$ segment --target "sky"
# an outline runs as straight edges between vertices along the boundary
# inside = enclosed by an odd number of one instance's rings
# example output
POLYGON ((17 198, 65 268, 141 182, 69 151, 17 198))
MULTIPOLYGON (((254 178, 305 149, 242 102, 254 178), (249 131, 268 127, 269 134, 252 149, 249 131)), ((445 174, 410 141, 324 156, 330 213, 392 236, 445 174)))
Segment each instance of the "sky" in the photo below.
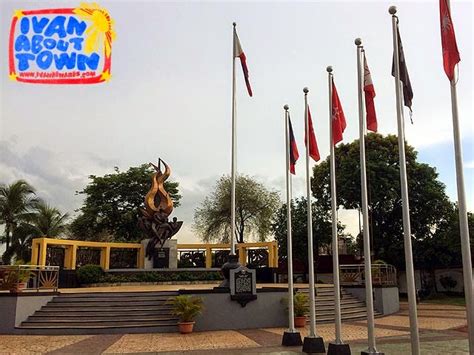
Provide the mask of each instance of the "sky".
MULTIPOLYGON (((439 24, 438 1, 335 1, 301 2, 295 1, 227 2, 100 1, 99 5, 109 10, 117 36, 112 45, 112 61, 111 80, 105 83, 85 85, 43 85, 14 82, 8 79, 8 37, 13 10, 79 6, 79 1, 19 1, 1 0, 0 6, 0 56, 3 68, 0 75, 0 183, 10 183, 17 179, 25 179, 37 188, 39 196, 63 211, 72 213, 81 206, 82 198, 74 193, 87 185, 89 175, 111 174, 116 165, 122 170, 162 158, 172 167, 171 179, 179 182, 183 205, 173 212, 185 224, 177 236, 179 242, 198 242, 192 230, 193 212, 223 174, 230 174, 231 146, 232 22, 237 22, 237 30, 247 59, 254 96, 248 97, 239 64, 237 68, 237 171, 250 175, 284 195, 285 169, 283 104, 289 104, 296 139, 301 153, 304 148, 304 104, 303 87, 309 87, 308 99, 321 155, 324 159, 329 152, 327 65, 334 66, 334 78, 345 113, 348 126, 343 139, 348 143, 358 138, 358 117, 355 37, 362 38, 377 95, 375 102, 381 134, 396 133, 396 118, 394 80, 391 76, 392 41, 390 5, 397 5, 401 36, 413 89, 413 124, 409 123, 407 111, 406 139, 419 152, 418 159, 436 168, 450 198, 456 200, 456 192, 449 82, 443 70, 439 24)), ((452 1, 452 14, 461 60, 459 69, 458 100, 464 159, 465 184, 469 211, 474 211, 474 183, 473 56, 473 4, 469 1, 452 1)), ((304 161, 299 160, 294 180, 294 196, 304 195, 304 161)), ((358 231, 358 213, 341 211, 339 216, 351 234, 358 231)))

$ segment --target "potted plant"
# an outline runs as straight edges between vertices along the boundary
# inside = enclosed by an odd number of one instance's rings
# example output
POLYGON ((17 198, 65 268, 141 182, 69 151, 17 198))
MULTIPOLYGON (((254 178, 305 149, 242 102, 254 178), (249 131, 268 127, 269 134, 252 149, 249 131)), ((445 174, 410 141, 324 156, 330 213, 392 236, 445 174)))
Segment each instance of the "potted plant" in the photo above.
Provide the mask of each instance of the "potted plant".
POLYGON ((172 307, 172 314, 179 317, 179 321, 178 326, 181 334, 187 334, 193 332, 193 327, 195 323, 194 320, 198 315, 202 313, 203 309, 203 303, 202 298, 193 296, 184 295, 180 295, 170 299, 168 302, 172 307))
POLYGON ((305 326, 306 322, 306 314, 308 313, 309 309, 309 298, 307 294, 306 293, 296 292, 294 295, 293 299, 294 309, 294 319, 295 327, 300 328, 305 326))
POLYGON ((25 264, 21 261, 17 261, 12 267, 11 269, 6 269, 3 278, 2 289, 8 289, 12 293, 18 293, 27 287, 27 283, 31 275, 31 270, 20 267, 25 264))
MULTIPOLYGON (((294 321, 295 327, 300 328, 305 326, 306 322, 306 315, 309 311, 309 302, 308 304, 309 298, 306 293, 295 292, 293 296, 294 314, 294 321)), ((281 302, 285 304, 288 311, 288 298, 282 298, 281 302)))

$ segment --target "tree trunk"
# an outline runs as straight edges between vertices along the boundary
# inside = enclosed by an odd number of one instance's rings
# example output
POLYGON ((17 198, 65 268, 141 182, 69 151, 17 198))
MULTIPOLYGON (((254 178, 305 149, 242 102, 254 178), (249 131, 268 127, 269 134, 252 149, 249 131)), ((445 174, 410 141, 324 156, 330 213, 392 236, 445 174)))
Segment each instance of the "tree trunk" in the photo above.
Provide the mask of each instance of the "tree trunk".
POLYGON ((8 250, 10 245, 10 223, 8 222, 6 223, 5 232, 6 248, 6 250, 8 250))

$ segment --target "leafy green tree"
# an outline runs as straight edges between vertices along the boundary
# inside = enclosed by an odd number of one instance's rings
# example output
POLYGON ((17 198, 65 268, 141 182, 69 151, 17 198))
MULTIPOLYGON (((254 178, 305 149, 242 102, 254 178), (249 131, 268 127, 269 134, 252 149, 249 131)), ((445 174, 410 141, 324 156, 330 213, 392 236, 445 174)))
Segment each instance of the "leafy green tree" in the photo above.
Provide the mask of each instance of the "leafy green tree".
MULTIPOLYGON (((292 201, 292 238, 293 258, 307 264, 308 257, 307 228, 307 200, 304 198, 298 198, 292 201)), ((331 243, 332 235, 332 226, 329 212, 320 209, 314 202, 312 208, 313 232, 313 251, 314 255, 318 255, 319 248, 323 246, 327 246, 331 243)), ((285 203, 278 211, 275 216, 272 226, 272 230, 278 243, 280 256, 287 256, 287 206, 285 203)))
POLYGON ((30 211, 38 201, 36 197, 34 188, 24 180, 18 180, 9 185, 5 184, 0 184, 0 224, 5 225, 5 237, 6 251, 3 257, 3 261, 8 264, 10 262, 11 254, 10 248, 11 244, 11 238, 14 231, 18 224, 27 217, 30 211))
MULTIPOLYGON (((367 176, 369 191, 369 216, 372 229, 373 245, 376 257, 394 265, 398 268, 404 268, 402 205, 400 187, 398 139, 393 135, 384 136, 372 133, 367 135, 366 144, 367 176)), ((412 235, 416 241, 421 241, 434 236, 440 224, 445 220, 451 204, 445 193, 445 187, 438 179, 438 175, 435 168, 417 161, 417 154, 413 147, 406 144, 406 154, 409 198, 412 235)), ((359 141, 355 139, 352 143, 339 145, 336 149, 336 178, 338 193, 337 204, 347 209, 356 209, 361 207, 359 152, 359 141)), ((312 189, 316 205, 323 210, 330 210, 330 200, 329 157, 320 164, 314 167, 312 183, 312 189)))
MULTIPOLYGON (((250 237, 255 237, 260 241, 264 241, 271 232, 271 222, 274 214, 280 206, 280 201, 278 193, 267 189, 263 184, 248 176, 243 175, 239 175, 236 180, 236 241, 241 244, 250 237)), ((230 239, 231 219, 231 178, 228 176, 224 176, 219 179, 213 192, 207 197, 195 211, 194 216, 194 228, 200 237, 204 242, 217 241, 228 243, 230 239)))
MULTIPOLYGON (((140 207, 143 207, 145 196, 151 187, 151 177, 156 171, 147 164, 136 167, 132 167, 123 173, 116 167, 114 173, 101 176, 90 175, 90 182, 79 194, 86 195, 83 205, 80 209, 80 213, 71 224, 70 229, 74 238, 85 240, 100 240, 105 239, 113 241, 139 241, 142 237, 142 233, 137 226, 140 207)), ((178 189, 178 182, 165 181, 164 186, 171 197, 175 207, 179 206, 180 197, 178 189)))

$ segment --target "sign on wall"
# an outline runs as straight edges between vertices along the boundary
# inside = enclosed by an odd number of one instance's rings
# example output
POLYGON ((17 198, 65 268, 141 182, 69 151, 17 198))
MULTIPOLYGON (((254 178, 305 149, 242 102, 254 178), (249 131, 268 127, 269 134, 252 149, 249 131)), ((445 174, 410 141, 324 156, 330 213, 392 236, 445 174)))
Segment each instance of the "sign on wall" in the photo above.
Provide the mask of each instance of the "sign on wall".
POLYGON ((111 75, 111 63, 112 43, 115 38, 114 23, 107 10, 95 4, 81 3, 80 7, 36 10, 16 10, 12 19, 9 42, 9 78, 14 81, 29 83, 54 84, 88 84, 104 82, 109 80, 111 75))

